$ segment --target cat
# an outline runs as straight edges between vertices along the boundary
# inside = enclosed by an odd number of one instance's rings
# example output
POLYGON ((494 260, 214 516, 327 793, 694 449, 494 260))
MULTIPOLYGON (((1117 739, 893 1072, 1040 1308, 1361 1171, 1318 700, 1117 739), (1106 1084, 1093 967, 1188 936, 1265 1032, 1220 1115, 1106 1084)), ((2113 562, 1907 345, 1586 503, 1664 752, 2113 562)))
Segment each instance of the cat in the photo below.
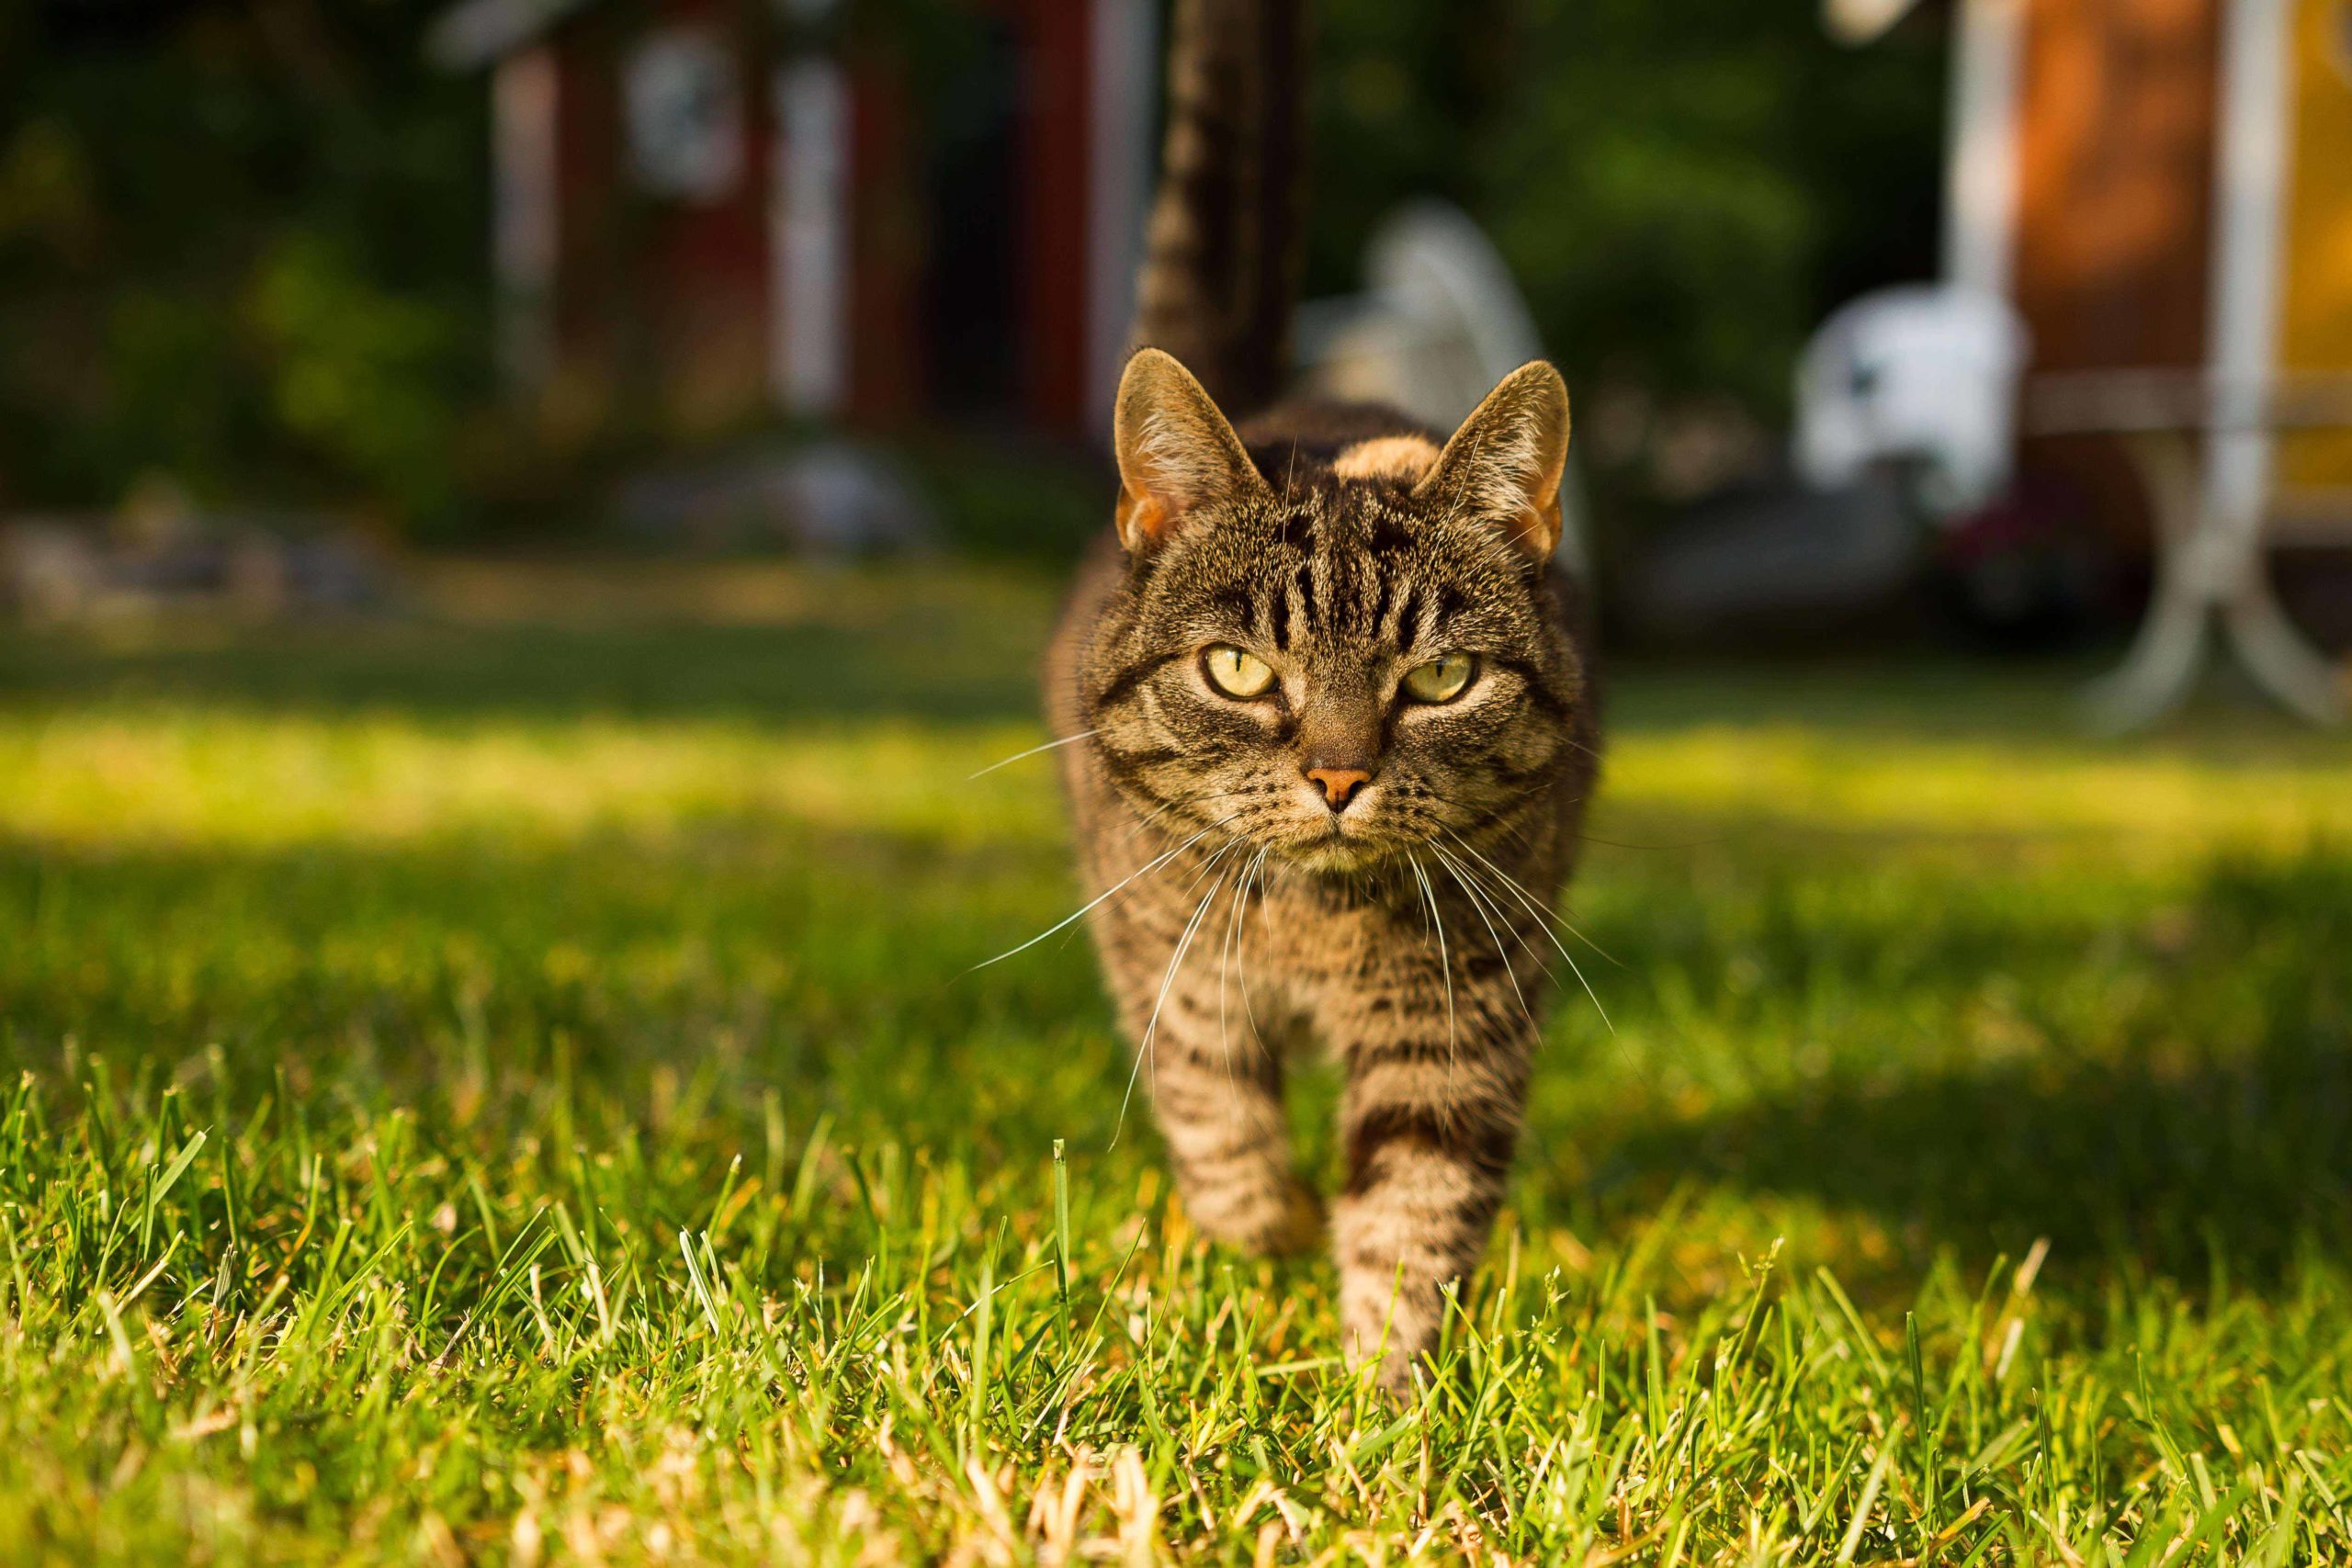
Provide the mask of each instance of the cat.
POLYGON ((1510 1170, 1550 981, 1569 958, 1546 926, 1574 857, 1599 755, 1598 697, 1577 586, 1554 565, 1569 423, 1563 378, 1541 361, 1513 371, 1447 439, 1377 405, 1280 404, 1235 428, 1204 382, 1165 347, 1180 344, 1216 386, 1246 395, 1280 376, 1279 310, 1261 297, 1295 275, 1295 264, 1250 250, 1295 237, 1295 177, 1267 160, 1271 122, 1294 119, 1297 6, 1276 0, 1179 0, 1166 161, 1140 290, 1139 348, 1125 367, 1112 422, 1119 483, 1112 524, 1082 566, 1047 660, 1047 703, 1070 802, 1091 929, 1192 1223, 1212 1237, 1258 1253, 1295 1252, 1331 1238, 1346 1353, 1402 1395, 1442 1332, 1446 1294, 1481 1258, 1510 1170), (1329 1212, 1294 1166, 1283 1095, 1285 1055, 1315 1041, 1341 1064, 1345 1182, 1329 1212))

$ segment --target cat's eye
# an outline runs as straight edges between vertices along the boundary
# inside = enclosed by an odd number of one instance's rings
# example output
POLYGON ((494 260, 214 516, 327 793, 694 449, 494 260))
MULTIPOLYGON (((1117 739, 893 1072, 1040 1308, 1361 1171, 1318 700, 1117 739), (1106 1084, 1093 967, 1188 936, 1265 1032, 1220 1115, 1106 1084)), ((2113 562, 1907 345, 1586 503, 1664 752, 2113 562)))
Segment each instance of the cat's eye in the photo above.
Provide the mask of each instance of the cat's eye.
POLYGON ((1476 660, 1469 654, 1450 653, 1419 665, 1408 671, 1402 681, 1403 690, 1412 700, 1426 704, 1442 704, 1453 701, 1468 686, 1476 671, 1476 660))
POLYGON ((1275 672, 1265 661, 1239 648, 1229 645, 1214 645, 1204 651, 1201 663, 1211 683, 1223 694, 1241 701, 1263 696, 1275 683, 1275 672))

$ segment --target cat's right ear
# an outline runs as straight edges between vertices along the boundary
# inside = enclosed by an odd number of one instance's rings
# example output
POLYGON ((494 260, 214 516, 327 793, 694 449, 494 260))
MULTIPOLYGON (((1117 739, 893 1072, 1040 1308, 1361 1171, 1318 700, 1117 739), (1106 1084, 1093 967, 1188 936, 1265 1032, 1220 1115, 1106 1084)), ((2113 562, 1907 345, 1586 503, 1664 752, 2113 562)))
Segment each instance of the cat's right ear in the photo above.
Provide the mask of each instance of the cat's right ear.
POLYGON ((1204 505, 1264 492, 1267 488, 1233 429, 1196 378, 1172 356, 1158 349, 1143 348, 1125 366, 1114 405, 1114 444, 1122 484, 1115 516, 1120 539, 1131 554, 1139 554, 1161 542, 1186 514, 1204 505))
POLYGON ((1506 377, 1460 426, 1413 493, 1455 513, 1498 525, 1528 559, 1539 564, 1550 558, 1560 541, 1563 526, 1560 495, 1570 431, 1568 394, 1561 375, 1548 363, 1534 360, 1506 377))

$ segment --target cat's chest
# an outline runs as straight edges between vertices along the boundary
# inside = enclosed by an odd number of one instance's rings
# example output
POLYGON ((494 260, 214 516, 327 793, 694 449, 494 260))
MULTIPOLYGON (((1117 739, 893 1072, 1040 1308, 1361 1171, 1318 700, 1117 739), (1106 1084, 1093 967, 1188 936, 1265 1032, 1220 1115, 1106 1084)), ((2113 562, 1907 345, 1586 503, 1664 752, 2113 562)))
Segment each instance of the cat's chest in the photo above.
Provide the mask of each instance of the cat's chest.
POLYGON ((1303 880, 1275 883, 1265 889, 1249 919, 1261 965, 1306 1002, 1320 1006, 1354 997, 1368 996, 1418 984, 1421 947, 1433 938, 1426 916, 1406 907, 1406 899, 1341 897, 1303 880))

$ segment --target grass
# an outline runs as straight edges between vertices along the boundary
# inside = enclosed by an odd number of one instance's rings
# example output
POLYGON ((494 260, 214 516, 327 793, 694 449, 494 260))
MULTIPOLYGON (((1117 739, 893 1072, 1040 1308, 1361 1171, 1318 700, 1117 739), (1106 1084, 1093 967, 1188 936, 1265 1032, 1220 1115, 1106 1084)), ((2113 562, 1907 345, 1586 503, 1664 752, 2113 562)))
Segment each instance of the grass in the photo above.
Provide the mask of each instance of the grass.
MULTIPOLYGON (((1410 1409, 1388 1408, 1338 1366, 1328 1271, 1234 1258, 1198 1241, 1167 1188, 1081 942, 970 972, 1075 904, 1051 773, 1039 761, 967 776, 1037 739, 1027 680, 1052 590, 1020 575, 806 578, 747 567, 724 575, 444 572, 424 615, 348 628, 131 627, 0 643, 0 1560, 16 1561, 1110 1560, 2341 1564, 2352 1548, 2352 745, 2228 710, 2155 740, 2094 745, 2069 726, 2066 675, 1949 668, 1628 671, 1618 683, 1610 780, 1572 917, 1613 960, 1586 965, 1615 1027, 1563 1006, 1493 1259, 1463 1301, 1443 1377, 1410 1409)), ((1328 1077, 1303 1086, 1306 1145, 1329 1171, 1328 1077)))

